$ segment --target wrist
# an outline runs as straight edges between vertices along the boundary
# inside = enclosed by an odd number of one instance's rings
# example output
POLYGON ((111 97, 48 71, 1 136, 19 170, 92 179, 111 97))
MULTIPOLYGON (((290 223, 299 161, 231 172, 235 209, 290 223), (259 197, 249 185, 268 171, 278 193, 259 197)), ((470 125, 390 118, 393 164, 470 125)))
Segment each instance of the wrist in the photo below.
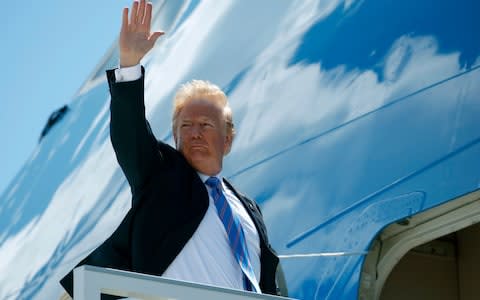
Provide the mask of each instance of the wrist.
POLYGON ((122 55, 120 55, 120 59, 119 64, 120 64, 120 68, 125 68, 134 66, 139 64, 140 63, 140 59, 127 57, 122 57, 122 55))

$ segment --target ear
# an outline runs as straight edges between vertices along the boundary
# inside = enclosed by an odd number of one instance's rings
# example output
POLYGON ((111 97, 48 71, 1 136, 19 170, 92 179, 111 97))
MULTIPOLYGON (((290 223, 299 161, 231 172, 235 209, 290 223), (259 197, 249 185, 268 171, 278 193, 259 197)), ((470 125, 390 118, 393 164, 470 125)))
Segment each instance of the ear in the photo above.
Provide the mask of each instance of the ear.
POLYGON ((225 138, 224 147, 224 156, 226 156, 230 151, 232 146, 233 140, 233 135, 231 134, 227 134, 225 138))

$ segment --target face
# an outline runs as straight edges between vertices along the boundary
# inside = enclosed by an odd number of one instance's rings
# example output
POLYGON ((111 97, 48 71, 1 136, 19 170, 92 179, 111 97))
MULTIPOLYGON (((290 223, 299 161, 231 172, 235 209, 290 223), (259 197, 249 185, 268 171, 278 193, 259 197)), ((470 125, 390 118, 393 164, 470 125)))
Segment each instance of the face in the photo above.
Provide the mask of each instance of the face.
POLYGON ((201 99, 197 99, 187 102, 177 117, 176 127, 174 130, 174 137, 177 149, 182 153, 187 160, 196 170, 209 176, 218 174, 222 168, 223 157, 229 152, 232 142, 232 138, 226 134, 226 124, 222 108, 215 103, 201 99))

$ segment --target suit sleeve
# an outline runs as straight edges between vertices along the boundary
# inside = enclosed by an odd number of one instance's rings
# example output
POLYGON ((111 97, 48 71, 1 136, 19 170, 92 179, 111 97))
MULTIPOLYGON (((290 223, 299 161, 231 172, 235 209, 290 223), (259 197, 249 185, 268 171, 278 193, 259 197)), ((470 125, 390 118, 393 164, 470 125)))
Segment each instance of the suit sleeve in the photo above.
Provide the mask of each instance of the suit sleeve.
MULTIPOLYGON (((145 116, 144 95, 144 70, 142 67, 142 76, 139 80, 116 83, 114 70, 107 71, 107 76, 111 97, 111 104, 110 137, 118 162, 128 181, 132 190, 132 194, 136 194, 147 182, 154 168, 162 167, 165 162, 159 149, 159 145, 150 128, 145 116)), ((129 250, 131 221, 132 210, 127 215, 112 236, 77 265, 77 267, 85 264, 131 271, 131 254, 129 250)), ((69 294, 73 295, 73 269, 60 282, 69 294)), ((102 296, 102 299, 117 299, 120 297, 110 296, 102 296)))
POLYGON ((110 134, 111 140, 118 162, 124 173, 130 185, 133 194, 141 188, 149 178, 152 170, 156 167, 160 167, 162 160, 162 156, 158 150, 158 143, 152 132, 149 124, 145 116, 144 93, 144 70, 142 66, 142 76, 139 80, 124 82, 116 82, 114 70, 108 70, 107 75, 111 97, 111 107, 110 134))

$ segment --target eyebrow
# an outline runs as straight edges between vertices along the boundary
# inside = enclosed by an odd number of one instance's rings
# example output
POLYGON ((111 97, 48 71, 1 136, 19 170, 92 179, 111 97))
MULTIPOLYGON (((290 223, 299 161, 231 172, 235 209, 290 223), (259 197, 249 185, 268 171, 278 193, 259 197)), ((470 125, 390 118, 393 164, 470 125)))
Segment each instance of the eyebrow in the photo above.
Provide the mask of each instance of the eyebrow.
MULTIPOLYGON (((201 116, 197 118, 196 119, 195 117, 196 121, 201 121, 199 122, 206 121, 214 122, 214 118, 212 118, 205 116, 201 116)), ((182 123, 189 122, 193 122, 195 121, 190 118, 186 118, 181 120, 182 123)))

